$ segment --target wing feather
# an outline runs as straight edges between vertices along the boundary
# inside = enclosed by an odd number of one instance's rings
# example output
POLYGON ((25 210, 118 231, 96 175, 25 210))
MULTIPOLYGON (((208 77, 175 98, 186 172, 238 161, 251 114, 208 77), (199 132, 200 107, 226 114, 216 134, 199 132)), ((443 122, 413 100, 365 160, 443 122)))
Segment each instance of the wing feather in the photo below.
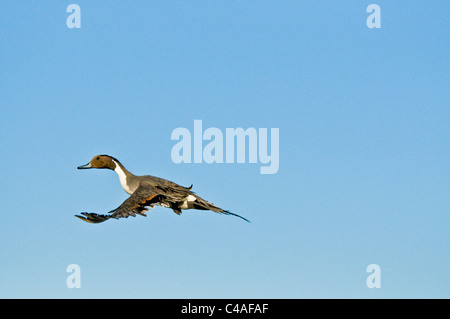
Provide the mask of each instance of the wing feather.
POLYGON ((84 216, 74 215, 84 221, 91 223, 100 223, 112 218, 118 219, 119 218, 126 218, 130 216, 135 217, 137 213, 138 215, 146 216, 145 212, 148 211, 147 206, 153 207, 153 204, 158 204, 161 200, 161 194, 153 187, 146 185, 145 187, 141 186, 137 188, 135 192, 128 198, 117 208, 109 212, 106 215, 93 213, 80 213, 84 216))

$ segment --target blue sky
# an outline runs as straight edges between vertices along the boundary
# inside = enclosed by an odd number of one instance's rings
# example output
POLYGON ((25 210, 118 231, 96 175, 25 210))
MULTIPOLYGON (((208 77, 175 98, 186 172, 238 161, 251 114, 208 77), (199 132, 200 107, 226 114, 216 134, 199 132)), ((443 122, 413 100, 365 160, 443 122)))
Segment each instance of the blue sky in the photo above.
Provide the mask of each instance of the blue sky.
POLYGON ((306 1, 57 1, 0 1, 0 141, 2 148, 0 189, 2 196, 0 232, 0 298, 449 298, 450 225, 450 143, 448 126, 450 118, 449 2, 373 1, 306 1), (115 172, 103 170, 80 171, 75 168, 100 153, 115 156, 133 173, 155 175, 186 185, 194 184, 193 190, 203 198, 253 221, 249 224, 235 217, 190 210, 177 217, 170 209, 155 207, 144 217, 113 220, 97 225, 86 224, 72 216, 83 211, 104 213, 120 205, 127 197, 115 172), (171 131, 182 126, 193 132, 194 120, 202 120, 203 128, 279 128, 279 171, 272 175, 260 175, 259 164, 175 164, 171 158, 171 131), (366 6, 376 2, 381 8, 381 29, 368 29, 366 6), (66 7, 73 2, 81 7, 81 29, 68 29, 66 7), (366 282, 368 264, 378 264, 381 269, 381 288, 368 289, 366 282), (67 265, 78 264, 81 269, 81 288, 67 289, 67 265))

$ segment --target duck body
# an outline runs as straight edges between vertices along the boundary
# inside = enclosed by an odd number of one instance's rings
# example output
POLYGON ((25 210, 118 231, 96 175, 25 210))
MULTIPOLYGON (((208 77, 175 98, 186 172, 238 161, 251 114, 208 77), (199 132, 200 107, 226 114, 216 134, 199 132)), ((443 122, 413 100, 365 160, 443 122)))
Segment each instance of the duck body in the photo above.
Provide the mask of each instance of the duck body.
POLYGON ((146 216, 147 207, 154 207, 154 205, 171 208, 176 214, 180 215, 182 210, 192 209, 207 210, 222 214, 235 216, 249 222, 246 218, 222 209, 205 200, 191 191, 192 185, 189 187, 185 187, 168 180, 150 175, 136 176, 131 173, 114 157, 107 155, 97 155, 88 164, 77 167, 80 169, 89 169, 93 168, 114 170, 118 174, 122 188, 131 196, 117 208, 111 211, 106 215, 91 213, 80 213, 84 216, 74 215, 84 221, 92 223, 100 223, 112 218, 119 219, 117 218, 139 215, 146 216))

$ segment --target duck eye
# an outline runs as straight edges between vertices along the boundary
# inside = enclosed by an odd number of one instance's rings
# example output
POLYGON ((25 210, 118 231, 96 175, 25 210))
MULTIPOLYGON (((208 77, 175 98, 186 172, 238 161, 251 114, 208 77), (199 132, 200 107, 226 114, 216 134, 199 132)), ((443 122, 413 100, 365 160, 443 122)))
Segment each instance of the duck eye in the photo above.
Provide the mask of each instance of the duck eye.
POLYGON ((99 160, 101 158, 99 156, 95 159, 99 160))

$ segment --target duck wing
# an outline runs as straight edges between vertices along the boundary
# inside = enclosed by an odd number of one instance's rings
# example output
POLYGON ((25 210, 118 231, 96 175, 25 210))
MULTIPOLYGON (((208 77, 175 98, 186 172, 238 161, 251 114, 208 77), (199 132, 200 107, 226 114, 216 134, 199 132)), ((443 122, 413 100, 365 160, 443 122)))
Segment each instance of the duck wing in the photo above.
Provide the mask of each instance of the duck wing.
POLYGON ((85 213, 87 212, 80 213, 84 216, 74 215, 77 217, 86 222, 93 223, 100 223, 112 218, 118 219, 119 218, 126 218, 130 216, 134 217, 138 214, 144 216, 146 216, 145 212, 148 211, 147 206, 153 207, 154 204, 159 204, 162 198, 161 194, 158 190, 151 186, 146 185, 144 186, 139 186, 133 194, 127 199, 117 208, 111 211, 107 214, 85 213))

